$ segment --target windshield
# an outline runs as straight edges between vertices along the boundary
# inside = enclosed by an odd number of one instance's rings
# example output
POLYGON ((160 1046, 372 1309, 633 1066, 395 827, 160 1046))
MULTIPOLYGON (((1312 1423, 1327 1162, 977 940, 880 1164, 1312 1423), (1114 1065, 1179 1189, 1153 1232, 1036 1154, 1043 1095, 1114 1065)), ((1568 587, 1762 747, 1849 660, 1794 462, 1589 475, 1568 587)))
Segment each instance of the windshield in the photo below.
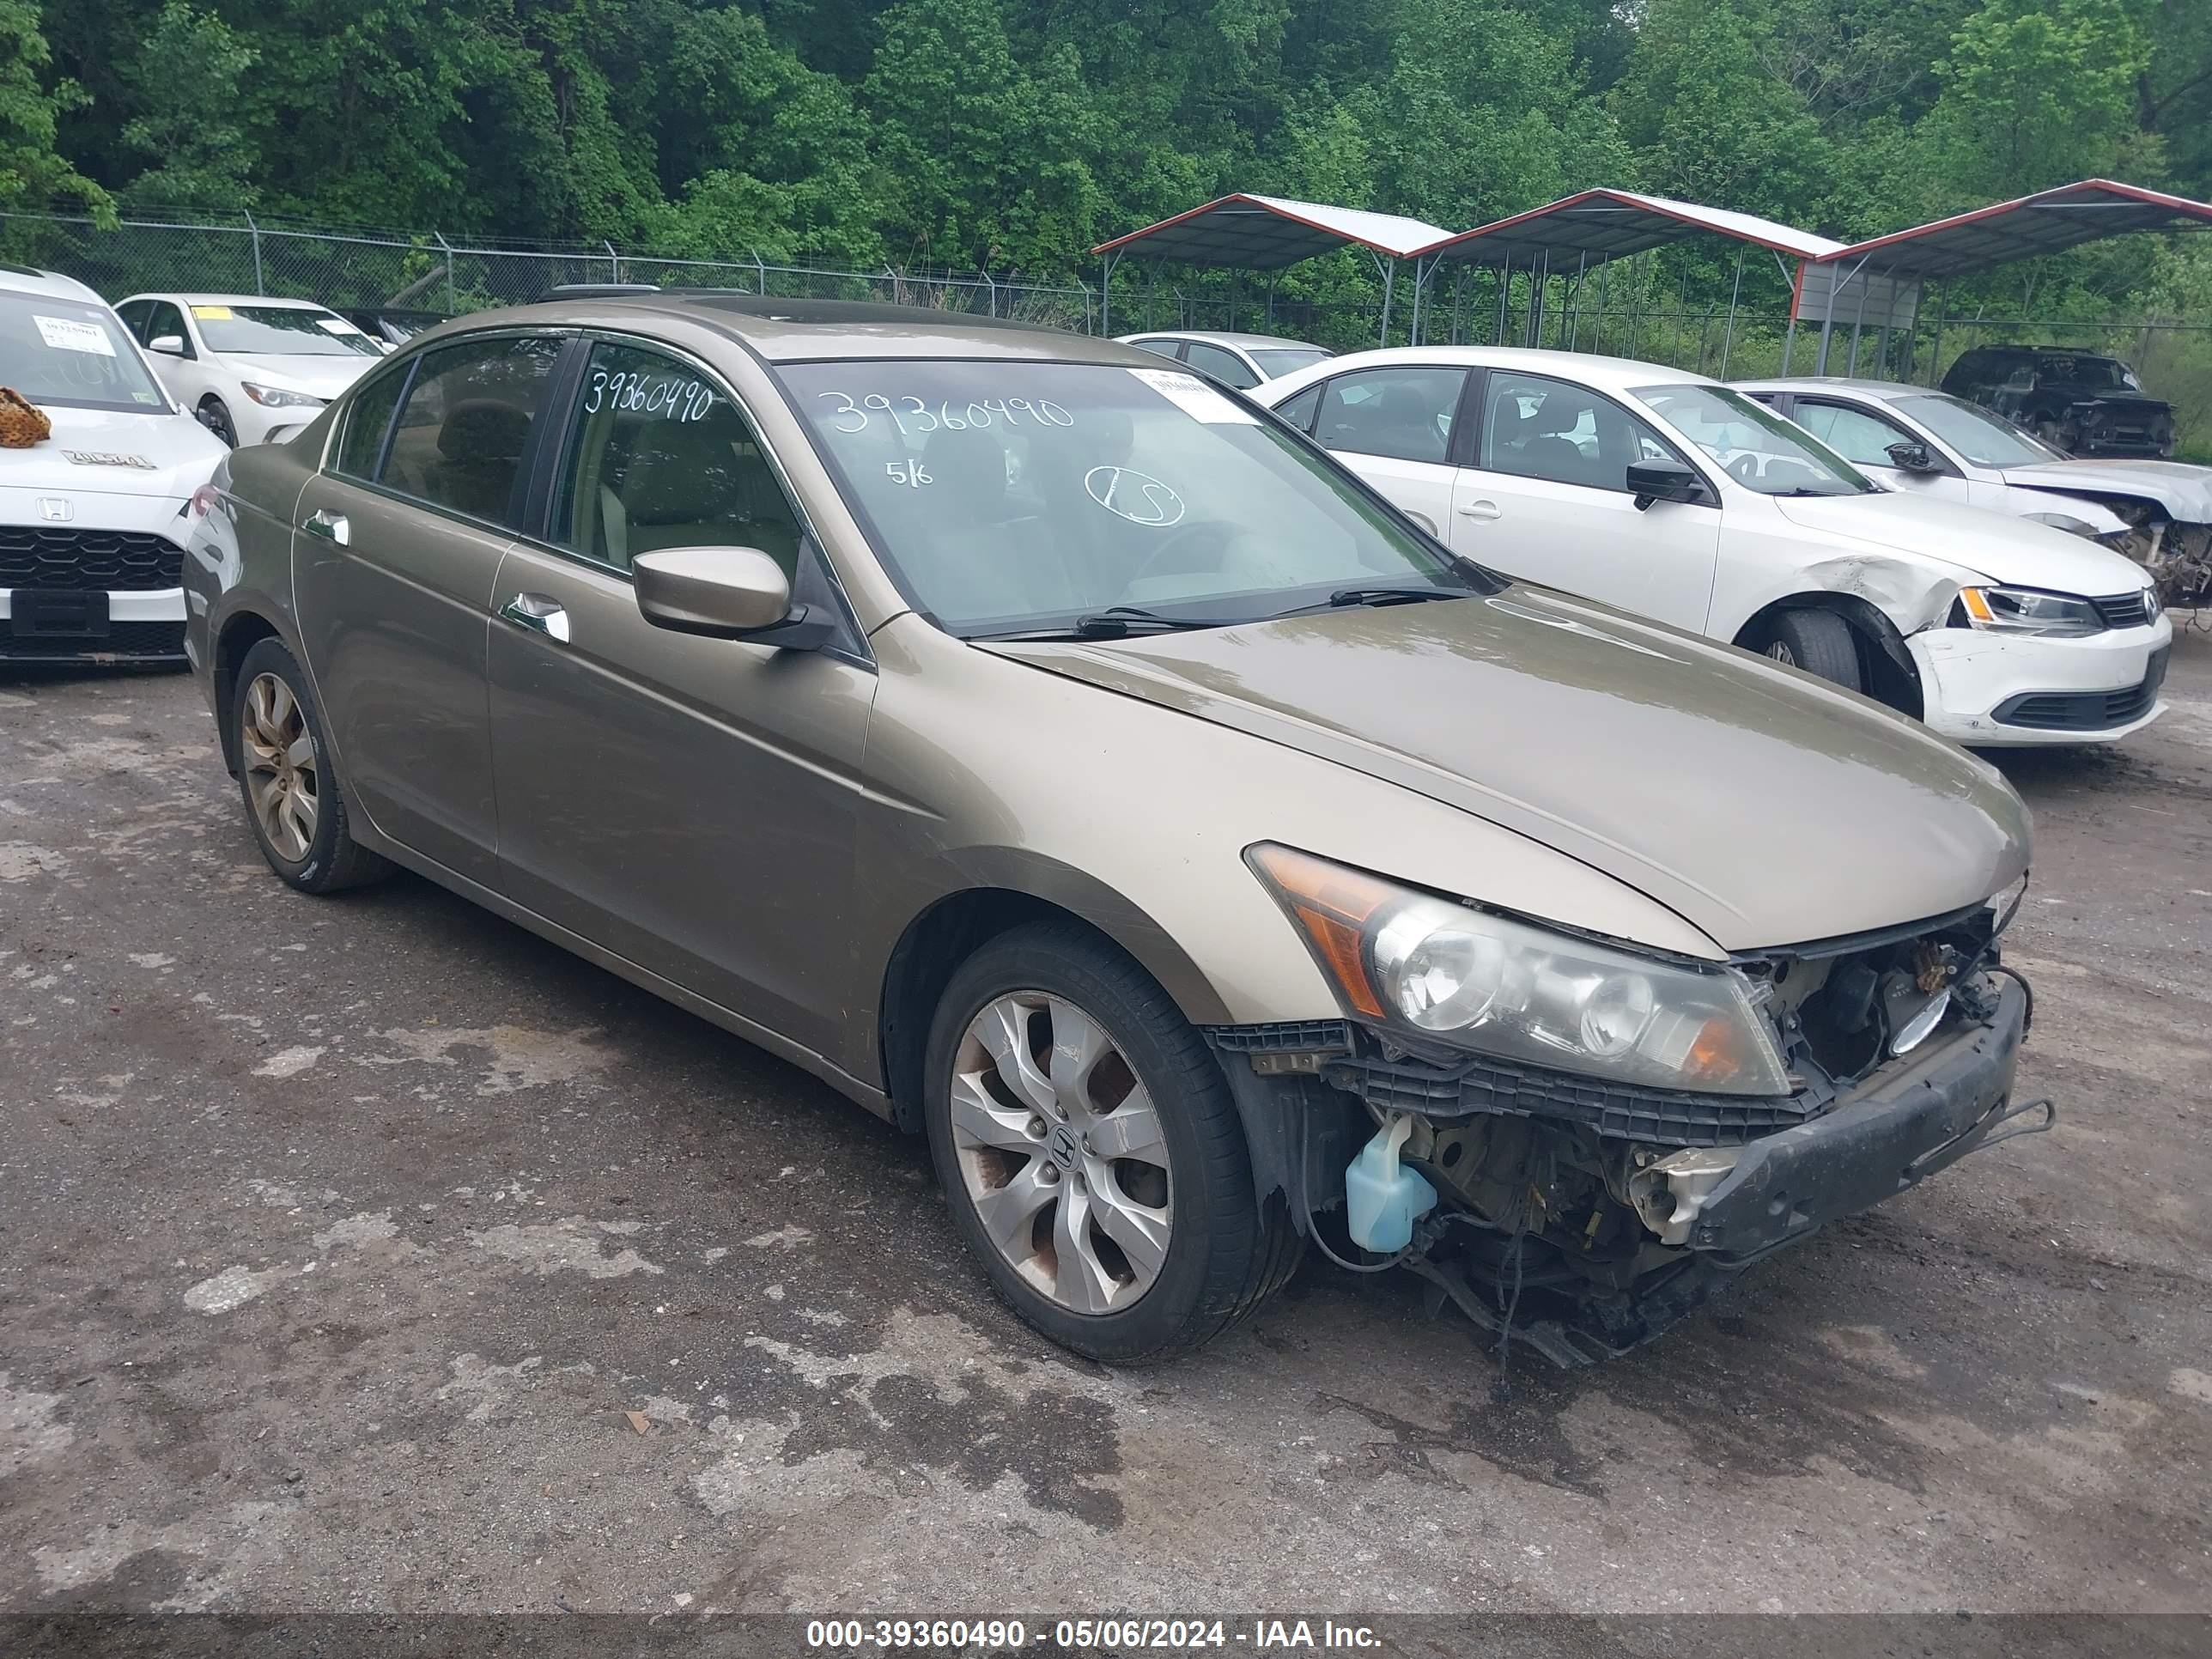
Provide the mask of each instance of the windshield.
POLYGON ((167 404, 114 314, 105 305, 13 291, 0 291, 0 381, 37 404, 166 413, 167 404))
POLYGON ((329 312, 313 307, 195 304, 190 308, 209 347, 216 352, 276 356, 381 356, 378 345, 351 324, 329 312))
POLYGON ((1277 379, 1297 370, 1329 359, 1334 354, 1317 347, 1259 347, 1249 349, 1249 354, 1267 379, 1277 379))
POLYGON ((1983 407, 1946 394, 1929 393, 1897 398, 1894 404, 1899 412, 1921 424, 1952 449, 1975 465, 1994 467, 2029 465, 2068 459, 2063 452, 2047 445, 1983 407))
POLYGON ((1847 462, 1798 427, 1756 400, 1724 387, 1698 384, 1639 387, 1630 393, 1723 466, 1736 483, 1768 495, 1846 495, 1875 492, 1875 486, 1847 462))
POLYGON ((1184 370, 1027 362, 868 361, 793 365, 784 372, 798 407, 870 528, 876 548, 916 606, 962 635, 1054 631, 1121 605, 1184 621, 1226 623, 1280 614, 1355 586, 1395 585, 1463 593, 1469 580, 1443 551, 1413 532, 1309 446, 1184 370))

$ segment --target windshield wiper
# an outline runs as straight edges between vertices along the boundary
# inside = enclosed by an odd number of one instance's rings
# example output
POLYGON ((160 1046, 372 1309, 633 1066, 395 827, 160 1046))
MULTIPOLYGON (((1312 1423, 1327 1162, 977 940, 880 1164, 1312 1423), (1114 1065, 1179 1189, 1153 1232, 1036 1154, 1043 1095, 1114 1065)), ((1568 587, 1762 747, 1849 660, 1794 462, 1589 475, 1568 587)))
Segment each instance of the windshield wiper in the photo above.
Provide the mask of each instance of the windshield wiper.
POLYGON ((1473 590, 1431 585, 1352 586, 1334 590, 1326 600, 1298 606, 1273 613, 1268 620, 1358 606, 1376 606, 1472 597, 1473 590))
POLYGON ((969 637, 1023 641, 1116 639, 1148 632, 1167 632, 1239 625, 1250 618, 1230 618, 1179 617, 1129 605, 1114 605, 1095 613, 1080 616, 1066 627, 978 635, 969 637))

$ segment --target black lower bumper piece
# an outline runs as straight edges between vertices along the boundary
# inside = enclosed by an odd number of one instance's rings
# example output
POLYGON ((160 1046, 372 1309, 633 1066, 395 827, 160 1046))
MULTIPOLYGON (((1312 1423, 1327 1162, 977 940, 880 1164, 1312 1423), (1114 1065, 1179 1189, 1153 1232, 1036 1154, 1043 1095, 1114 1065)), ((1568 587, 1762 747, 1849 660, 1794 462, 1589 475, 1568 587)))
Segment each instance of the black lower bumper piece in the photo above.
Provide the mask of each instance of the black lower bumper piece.
POLYGON ((2057 1114, 2046 1101, 2014 1108, 2009 1102, 2028 1003, 2021 986, 2006 981, 1991 1021, 1930 1044, 1926 1054, 1875 1079, 1812 1121, 1747 1142, 1734 1167, 1707 1195, 1692 1227, 1687 1246, 1727 1266, 1741 1266, 1834 1220, 1882 1202, 1993 1141, 2048 1127, 2057 1114), (2030 1112, 2041 1113, 2041 1122, 2027 1122, 2030 1112))

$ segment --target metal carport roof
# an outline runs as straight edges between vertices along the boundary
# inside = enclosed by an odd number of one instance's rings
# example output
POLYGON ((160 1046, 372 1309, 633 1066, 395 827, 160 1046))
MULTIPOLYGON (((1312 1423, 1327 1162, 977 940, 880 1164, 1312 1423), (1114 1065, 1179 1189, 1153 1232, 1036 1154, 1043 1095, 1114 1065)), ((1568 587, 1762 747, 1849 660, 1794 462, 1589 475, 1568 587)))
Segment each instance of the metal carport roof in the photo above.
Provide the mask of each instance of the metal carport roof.
POLYGON ((1837 249, 1822 258, 1836 262, 1867 260, 1883 275, 1924 279, 1975 272, 2018 259, 2045 255, 2115 234, 2212 224, 2212 204, 2102 179, 2091 179, 1914 227, 1837 249))
POLYGON ((1757 216, 1610 188, 1595 188, 1461 234, 1443 237, 1418 252, 1429 261, 1521 266, 1543 256, 1571 255, 1589 264, 1638 253, 1702 233, 1722 236, 1799 258, 1825 258, 1842 250, 1843 244, 1757 216))
POLYGON ((1418 220, 1398 216, 1237 191, 1100 245, 1091 251, 1099 255, 1125 254, 1198 266, 1262 270, 1276 270, 1351 245, 1388 258, 1404 258, 1449 235, 1449 231, 1418 220))

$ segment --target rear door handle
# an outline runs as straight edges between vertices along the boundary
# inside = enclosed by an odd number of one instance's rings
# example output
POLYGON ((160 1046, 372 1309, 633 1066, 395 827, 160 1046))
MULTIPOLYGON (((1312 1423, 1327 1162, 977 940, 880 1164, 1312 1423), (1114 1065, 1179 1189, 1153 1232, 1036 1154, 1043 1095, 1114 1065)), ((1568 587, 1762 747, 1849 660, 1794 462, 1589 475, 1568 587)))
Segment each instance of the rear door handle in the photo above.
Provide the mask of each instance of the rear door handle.
POLYGON ((498 614, 504 620, 547 636, 563 645, 570 641, 570 627, 566 610, 556 600, 546 595, 525 592, 514 595, 500 608, 498 614))
POLYGON ((1495 502, 1486 499, 1461 504, 1455 510, 1459 515, 1480 520, 1496 520, 1503 515, 1501 510, 1495 502))
POLYGON ((349 545, 349 523, 345 516, 318 509, 312 513, 301 522, 301 528, 304 532, 333 542, 341 546, 349 545))

